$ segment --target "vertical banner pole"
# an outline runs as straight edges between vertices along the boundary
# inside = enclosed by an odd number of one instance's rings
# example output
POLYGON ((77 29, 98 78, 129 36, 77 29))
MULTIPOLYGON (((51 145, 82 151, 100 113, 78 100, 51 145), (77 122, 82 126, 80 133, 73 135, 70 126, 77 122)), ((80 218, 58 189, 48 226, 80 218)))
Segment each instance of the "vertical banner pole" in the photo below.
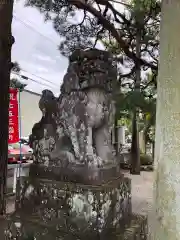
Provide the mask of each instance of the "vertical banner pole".
MULTIPOLYGON (((20 162, 21 163, 17 164, 16 173, 16 178, 15 182, 16 182, 15 186, 16 198, 16 202, 15 206, 17 210, 19 204, 20 198, 20 188, 21 186, 20 179, 22 167, 22 159, 23 161, 22 152, 22 144, 20 140, 20 162)), ((19 97, 18 106, 18 116, 19 122, 18 120, 19 134, 19 139, 21 139, 22 128, 21 123, 21 97, 20 90, 18 90, 18 99, 19 97)))
MULTIPOLYGON (((16 193, 17 177, 18 173, 18 165, 15 165, 14 169, 14 173, 13 186, 13 193, 16 193)), ((15 141, 13 138, 13 143, 17 142, 18 141, 19 141, 19 102, 17 102, 18 110, 17 112, 16 110, 16 114, 18 115, 17 119, 18 117, 18 125, 17 123, 15 127, 18 128, 18 130, 16 128, 15 132, 16 131, 16 136, 17 134, 18 131, 18 139, 17 140, 17 135, 15 139, 15 141)), ((17 101, 17 97, 16 95, 16 99, 17 101)))
MULTIPOLYGON (((20 90, 18 90, 19 96, 18 112, 19 118, 19 139, 21 139, 22 135, 21 137, 22 132, 21 117, 21 97, 20 90)), ((22 144, 20 140, 20 164, 21 164, 23 159, 22 156, 22 144)))

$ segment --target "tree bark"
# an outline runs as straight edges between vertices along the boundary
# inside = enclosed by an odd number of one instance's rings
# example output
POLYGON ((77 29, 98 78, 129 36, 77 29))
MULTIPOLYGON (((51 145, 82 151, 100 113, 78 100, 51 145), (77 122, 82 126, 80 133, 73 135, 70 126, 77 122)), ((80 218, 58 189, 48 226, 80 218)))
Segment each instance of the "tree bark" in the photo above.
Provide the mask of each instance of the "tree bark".
POLYGON ((13 0, 0 1, 0 214, 5 214, 6 204, 5 202, 6 186, 7 167, 8 161, 8 121, 9 96, 10 72, 11 68, 11 47, 13 43, 13 38, 11 34, 12 13, 13 11, 13 0))
POLYGON ((133 119, 132 124, 132 136, 131 153, 131 166, 130 173, 135 175, 139 175, 140 173, 140 157, 139 140, 139 132, 138 132, 136 111, 134 111, 133 119))
MULTIPOLYGON (((140 160, 139 141, 139 135, 137 119, 138 108, 137 107, 134 111, 133 121, 132 136, 131 156, 131 168, 130 170, 131 174, 135 174, 138 175, 140 174, 140 166, 141 168, 140 160)), ((137 24, 136 43, 136 56, 139 60, 141 56, 141 28, 139 23, 137 20, 137 24)), ((136 61, 136 71, 135 86, 135 90, 136 92, 140 92, 141 74, 141 66, 139 61, 136 61)))
POLYGON ((154 163, 155 153, 155 141, 153 139, 152 144, 152 157, 154 163))
POLYGON ((154 188, 154 192, 152 213, 149 217, 149 240, 180 240, 180 69, 179 65, 180 61, 180 33, 179 29, 180 17, 180 0, 162 0, 162 13, 160 39, 160 60, 158 81, 157 96, 156 132, 155 139, 155 157, 154 188))
MULTIPOLYGON (((132 59, 135 62, 139 62, 140 65, 145 65, 149 67, 154 70, 157 70, 157 66, 148 62, 145 60, 137 57, 137 55, 133 52, 129 50, 129 46, 122 38, 117 29, 116 29, 114 24, 113 24, 103 16, 103 14, 94 7, 93 6, 91 3, 87 3, 87 1, 71 0, 68 2, 80 9, 87 11, 97 18, 99 23, 106 29, 107 29, 116 40, 118 43, 120 47, 128 57, 132 59)), ((128 20, 126 19, 125 21, 127 22, 128 20)), ((120 14, 119 12, 118 14, 120 14)), ((102 2, 101 3, 102 5, 102 2)))

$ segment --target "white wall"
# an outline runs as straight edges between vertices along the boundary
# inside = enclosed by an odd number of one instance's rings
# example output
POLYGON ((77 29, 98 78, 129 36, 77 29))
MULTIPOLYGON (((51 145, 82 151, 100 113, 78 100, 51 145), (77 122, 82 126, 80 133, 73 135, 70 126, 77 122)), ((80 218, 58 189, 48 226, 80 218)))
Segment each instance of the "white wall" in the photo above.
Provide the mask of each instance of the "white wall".
POLYGON ((26 91, 21 92, 20 94, 20 98, 21 124, 21 136, 25 137, 32 133, 31 132, 31 131, 34 124, 40 120, 42 116, 39 106, 40 95, 24 90, 26 91))

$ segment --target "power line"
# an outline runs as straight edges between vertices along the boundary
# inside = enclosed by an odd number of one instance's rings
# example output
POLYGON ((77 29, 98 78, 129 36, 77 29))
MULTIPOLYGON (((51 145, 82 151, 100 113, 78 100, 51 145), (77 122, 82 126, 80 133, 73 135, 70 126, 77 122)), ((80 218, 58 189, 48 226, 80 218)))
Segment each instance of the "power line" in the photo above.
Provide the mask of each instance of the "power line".
POLYGON ((43 86, 49 87, 53 87, 49 85, 48 85, 33 79, 18 73, 14 72, 12 73, 21 77, 21 78, 25 80, 29 80, 43 86))
MULTIPOLYGON (((56 43, 50 38, 46 36, 41 33, 36 29, 19 18, 15 15, 13 15, 14 19, 20 22, 28 28, 32 30, 48 40, 52 43, 56 45, 57 46, 58 44, 56 43)), ((59 87, 59 85, 52 82, 42 77, 38 76, 23 69, 21 69, 22 71, 30 74, 36 77, 41 79, 45 82, 52 84, 57 87, 59 87)), ((23 75, 16 72, 13 72, 16 74, 25 79, 28 79, 32 81, 45 86, 51 87, 53 87, 46 84, 43 84, 40 82, 31 78, 24 76, 23 75)), ((29 21, 27 19, 25 20, 31 24, 33 24, 33 23, 29 21)))
MULTIPOLYGON (((45 82, 49 83, 57 87, 59 87, 59 85, 42 77, 39 76, 29 72, 23 69, 20 70, 36 77, 41 79, 45 82)), ((24 76, 25 78, 32 79, 21 74, 14 71, 12 72, 20 76, 24 76)), ((34 78, 33 80, 35 81, 34 78)), ((36 81, 38 81, 37 79, 36 81)))
POLYGON ((42 77, 38 76, 33 73, 31 73, 23 69, 21 69, 21 71, 31 74, 31 75, 41 79, 45 82, 55 85, 57 87, 59 87, 59 85, 55 83, 53 83, 53 82, 46 79, 42 77))
MULTIPOLYGON (((56 45, 56 48, 58 44, 56 43, 50 38, 46 36, 30 25, 25 22, 21 19, 19 18, 15 15, 13 15, 13 18, 18 21, 20 22, 28 28, 32 30, 40 35, 48 40, 52 43, 56 45)), ((33 24, 33 23, 27 20, 25 21, 27 21, 31 24, 33 24)))
POLYGON ((25 80, 29 80, 38 84, 44 86, 52 88, 56 88, 54 87, 49 85, 41 82, 37 80, 31 78, 23 75, 19 73, 12 71, 12 73, 19 76, 23 79, 25 80))

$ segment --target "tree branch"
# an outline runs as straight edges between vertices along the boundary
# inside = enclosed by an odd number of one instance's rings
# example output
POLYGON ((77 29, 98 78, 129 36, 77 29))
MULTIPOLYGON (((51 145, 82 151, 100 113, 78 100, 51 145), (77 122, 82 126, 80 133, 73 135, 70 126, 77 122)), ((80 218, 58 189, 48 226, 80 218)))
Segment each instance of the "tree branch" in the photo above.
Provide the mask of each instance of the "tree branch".
POLYGON ((117 31, 114 26, 114 24, 110 23, 105 17, 101 15, 102 14, 91 5, 87 4, 88 3, 84 0, 69 0, 69 3, 72 4, 79 9, 85 10, 92 14, 93 16, 97 18, 100 24, 103 24, 101 25, 110 32, 111 32, 112 36, 116 39, 118 43, 126 55, 127 56, 135 62, 139 62, 141 66, 142 65, 145 65, 149 67, 153 70, 157 70, 158 68, 159 67, 142 59, 137 58, 135 53, 130 51, 129 49, 129 45, 123 40, 122 39, 120 35, 117 31))

